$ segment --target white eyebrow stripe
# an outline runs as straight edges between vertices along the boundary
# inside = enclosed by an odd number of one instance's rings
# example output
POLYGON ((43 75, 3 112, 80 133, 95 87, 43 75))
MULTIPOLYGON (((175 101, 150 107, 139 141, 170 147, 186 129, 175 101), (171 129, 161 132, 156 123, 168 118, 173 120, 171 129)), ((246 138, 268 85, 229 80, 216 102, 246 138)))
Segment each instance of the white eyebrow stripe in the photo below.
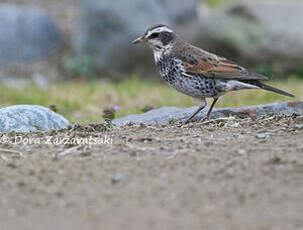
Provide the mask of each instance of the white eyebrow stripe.
POLYGON ((170 32, 174 32, 172 30, 166 27, 159 27, 161 28, 157 28, 152 31, 155 32, 165 32, 163 31, 170 32))
POLYGON ((156 33, 164 32, 168 32, 172 33, 174 31, 167 27, 158 27, 160 28, 156 28, 148 32, 147 36, 148 38, 151 34, 156 33))

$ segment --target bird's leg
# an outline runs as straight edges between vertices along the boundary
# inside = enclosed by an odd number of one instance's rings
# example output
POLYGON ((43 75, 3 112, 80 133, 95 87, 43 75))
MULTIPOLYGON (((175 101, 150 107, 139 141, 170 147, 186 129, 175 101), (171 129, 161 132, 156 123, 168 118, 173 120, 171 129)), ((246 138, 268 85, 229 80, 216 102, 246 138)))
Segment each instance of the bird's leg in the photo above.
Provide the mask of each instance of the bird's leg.
POLYGON ((185 124, 188 124, 199 112, 205 108, 206 104, 206 102, 204 98, 201 102, 201 103, 198 109, 185 121, 185 124))
POLYGON ((208 111, 207 116, 207 118, 209 118, 212 110, 213 110, 214 106, 218 100, 218 98, 214 98, 213 102, 212 102, 211 106, 208 111))

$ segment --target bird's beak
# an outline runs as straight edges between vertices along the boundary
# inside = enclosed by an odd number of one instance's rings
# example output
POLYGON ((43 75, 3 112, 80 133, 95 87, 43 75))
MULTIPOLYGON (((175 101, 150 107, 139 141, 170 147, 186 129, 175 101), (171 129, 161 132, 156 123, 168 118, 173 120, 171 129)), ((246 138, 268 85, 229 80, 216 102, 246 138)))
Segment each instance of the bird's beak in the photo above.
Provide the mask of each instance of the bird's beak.
POLYGON ((143 43, 141 42, 146 42, 147 41, 146 38, 145 38, 142 36, 138 38, 131 42, 134 44, 143 43))

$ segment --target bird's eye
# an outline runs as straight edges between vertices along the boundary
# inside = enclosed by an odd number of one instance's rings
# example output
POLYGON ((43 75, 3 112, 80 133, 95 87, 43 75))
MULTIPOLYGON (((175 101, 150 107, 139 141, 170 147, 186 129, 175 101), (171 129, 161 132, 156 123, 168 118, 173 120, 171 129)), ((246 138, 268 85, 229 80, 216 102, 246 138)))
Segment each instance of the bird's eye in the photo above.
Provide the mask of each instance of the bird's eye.
POLYGON ((154 33, 150 35, 150 38, 153 39, 159 37, 159 33, 154 33))

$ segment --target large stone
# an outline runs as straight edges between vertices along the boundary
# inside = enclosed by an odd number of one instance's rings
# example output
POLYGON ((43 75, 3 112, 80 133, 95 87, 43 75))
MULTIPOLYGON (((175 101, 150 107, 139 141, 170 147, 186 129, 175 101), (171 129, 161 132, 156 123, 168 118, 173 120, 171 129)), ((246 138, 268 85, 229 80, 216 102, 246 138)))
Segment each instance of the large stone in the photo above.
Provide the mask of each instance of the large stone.
MULTIPOLYGON (((270 104, 253 106, 244 107, 238 108, 224 108, 214 109, 211 115, 211 118, 222 118, 231 116, 242 117, 257 117, 273 115, 289 115, 296 114, 303 115, 303 101, 297 101, 295 102, 291 101, 289 102, 282 102, 270 104)), ((180 108, 172 107, 163 107, 163 108, 152 110, 146 113, 142 114, 137 114, 131 115, 113 120, 113 124, 117 126, 122 126, 128 123, 141 124, 159 124, 164 125, 169 124, 170 121, 180 122, 184 122, 193 112, 197 110, 197 107, 193 107, 184 109, 180 108)), ((197 121, 205 118, 208 108, 206 108, 196 116, 192 121, 197 121)))
POLYGON ((76 46, 80 57, 87 57, 91 59, 95 68, 102 72, 109 73, 116 73, 118 72, 126 74, 138 68, 144 69, 147 75, 146 69, 150 70, 153 65, 152 53, 147 47, 139 46, 132 46, 131 41, 144 33, 149 26, 160 23, 170 25, 185 24, 197 19, 196 7, 197 5, 197 0, 153 0, 149 1, 143 0, 114 0, 110 1, 90 0, 82 0, 82 5, 80 8, 80 18, 78 26, 76 46))
POLYGON ((63 40, 59 31, 52 19, 43 11, 36 9, 27 8, 9 4, 0 4, 0 64, 11 64, 35 60, 39 59, 47 55, 61 44, 63 40))
POLYGON ((13 132, 11 131, 20 132, 28 132, 43 131, 47 131, 55 129, 59 129, 66 128, 69 124, 68 120, 67 120, 62 116, 54 112, 47 108, 37 105, 18 105, 14 106, 10 106, 5 108, 0 109, 0 132, 4 133, 13 132))
POLYGON ((216 9, 207 16, 201 17, 200 24, 195 28, 190 28, 191 32, 196 32, 195 40, 195 44, 218 54, 225 56, 242 64, 255 65, 276 64, 284 70, 293 69, 303 65, 303 17, 302 13, 303 9, 303 1, 248 1, 247 2, 231 4, 226 6, 221 9, 216 9))

